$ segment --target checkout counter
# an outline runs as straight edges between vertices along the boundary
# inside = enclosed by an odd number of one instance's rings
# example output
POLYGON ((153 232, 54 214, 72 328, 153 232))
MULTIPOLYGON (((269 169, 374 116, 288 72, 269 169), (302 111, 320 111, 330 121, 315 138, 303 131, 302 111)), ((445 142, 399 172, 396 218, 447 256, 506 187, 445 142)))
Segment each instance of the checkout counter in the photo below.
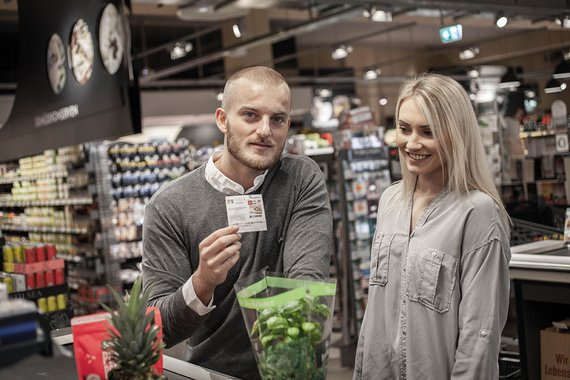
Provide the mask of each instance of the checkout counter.
POLYGON ((511 248, 512 254, 510 265, 510 274, 515 294, 516 314, 522 379, 531 380, 540 379, 540 331, 545 328, 551 326, 553 321, 563 320, 570 317, 570 249, 561 241, 545 240, 516 246, 511 248))
MULTIPOLYGON (((540 241, 512 247, 512 255, 510 265, 510 274, 514 290, 519 348, 522 379, 533 380, 540 378, 540 331, 545 328, 551 326, 552 322, 570 318, 570 251, 562 241, 540 241)), ((77 373, 73 353, 71 328, 52 331, 52 339, 55 343, 53 357, 45 357, 38 355, 32 355, 8 367, 0 368, 0 379, 22 380, 37 379, 55 380, 76 379, 77 373)), ((222 380, 235 378, 188 363, 165 354, 163 360, 165 375, 171 380, 184 380, 188 379, 205 380, 222 380)))
MULTIPOLYGON (((70 327, 58 330, 52 331, 52 340, 54 343, 53 356, 49 357, 45 357, 40 355, 32 355, 10 366, 4 368, 0 368, 0 379, 23 380, 43 379, 48 380, 73 380, 77 379, 77 371, 73 354, 73 340, 70 327)), ((167 355, 163 355, 163 360, 164 374, 170 380, 216 380, 237 379, 172 357, 167 355)))

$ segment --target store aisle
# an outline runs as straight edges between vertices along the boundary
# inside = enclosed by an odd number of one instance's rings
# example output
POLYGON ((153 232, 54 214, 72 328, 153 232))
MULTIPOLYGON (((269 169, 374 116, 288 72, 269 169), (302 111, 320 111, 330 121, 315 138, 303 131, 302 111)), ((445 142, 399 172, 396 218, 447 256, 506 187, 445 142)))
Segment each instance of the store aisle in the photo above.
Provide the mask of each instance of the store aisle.
POLYGON ((340 348, 333 347, 330 352, 329 363, 327 371, 327 380, 348 380, 352 379, 353 369, 352 367, 341 367, 340 348))
MULTIPOLYGON (((329 357, 329 362, 327 370, 327 380, 348 380, 352 379, 353 369, 352 367, 342 367, 341 365, 340 348, 334 346, 334 345, 330 348, 329 357)), ((338 342, 341 338, 341 334, 333 332, 332 337, 332 342, 338 342)))

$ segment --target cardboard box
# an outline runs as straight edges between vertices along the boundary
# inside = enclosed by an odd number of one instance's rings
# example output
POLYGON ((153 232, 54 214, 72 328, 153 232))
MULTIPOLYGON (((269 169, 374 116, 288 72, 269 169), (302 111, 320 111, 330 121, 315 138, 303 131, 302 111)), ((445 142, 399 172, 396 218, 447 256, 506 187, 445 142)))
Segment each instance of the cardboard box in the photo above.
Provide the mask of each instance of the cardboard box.
MULTIPOLYGON (((570 330, 556 327, 549 327, 540 331, 541 366, 541 380, 551 380, 570 379, 570 330)), ((566 321, 556 323, 556 325, 563 324, 567 326, 566 323, 570 324, 570 320, 566 321)))

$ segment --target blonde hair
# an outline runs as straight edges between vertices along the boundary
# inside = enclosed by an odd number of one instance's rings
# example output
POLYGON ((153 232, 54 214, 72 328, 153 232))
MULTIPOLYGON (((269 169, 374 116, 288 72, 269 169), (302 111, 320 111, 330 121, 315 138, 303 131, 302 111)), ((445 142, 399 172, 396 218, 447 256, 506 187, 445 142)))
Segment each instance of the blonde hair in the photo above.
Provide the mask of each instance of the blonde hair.
MULTIPOLYGON (((505 223, 510 224, 510 219, 506 211, 489 170, 476 116, 468 95, 458 82, 448 77, 436 74, 423 74, 415 79, 408 81, 401 87, 396 109, 396 120, 399 120, 399 113, 401 105, 405 100, 412 99, 425 117, 439 146, 438 152, 444 171, 444 180, 448 191, 466 194, 471 190, 479 190, 489 195, 495 202, 499 210, 501 218, 505 223)), ((402 177, 405 191, 412 191, 415 184, 416 176, 410 174, 405 165, 402 165, 402 177)), ((405 161, 400 152, 401 163, 405 161)))
POLYGON ((237 82, 241 79, 246 79, 258 83, 275 87, 284 85, 290 98, 290 90, 288 85, 283 76, 276 71, 268 67, 262 66, 254 66, 248 68, 242 69, 231 76, 226 83, 224 89, 221 106, 224 110, 228 111, 231 106, 237 82))

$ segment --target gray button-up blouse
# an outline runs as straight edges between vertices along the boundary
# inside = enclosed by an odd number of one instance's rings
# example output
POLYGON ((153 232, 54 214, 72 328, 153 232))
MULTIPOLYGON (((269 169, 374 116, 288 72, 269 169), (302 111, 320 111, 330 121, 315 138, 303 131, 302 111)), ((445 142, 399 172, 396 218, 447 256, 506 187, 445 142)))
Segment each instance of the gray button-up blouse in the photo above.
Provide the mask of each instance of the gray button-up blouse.
POLYGON ((368 302, 359 338, 355 366, 355 379, 498 379, 498 359, 501 333, 507 318, 510 285, 508 266, 510 255, 508 227, 500 219, 498 209, 491 197, 477 190, 463 195, 443 191, 429 205, 413 230, 409 234, 412 200, 411 195, 403 196, 402 183, 397 183, 385 191, 380 201, 377 225, 371 252, 370 284, 368 302))

